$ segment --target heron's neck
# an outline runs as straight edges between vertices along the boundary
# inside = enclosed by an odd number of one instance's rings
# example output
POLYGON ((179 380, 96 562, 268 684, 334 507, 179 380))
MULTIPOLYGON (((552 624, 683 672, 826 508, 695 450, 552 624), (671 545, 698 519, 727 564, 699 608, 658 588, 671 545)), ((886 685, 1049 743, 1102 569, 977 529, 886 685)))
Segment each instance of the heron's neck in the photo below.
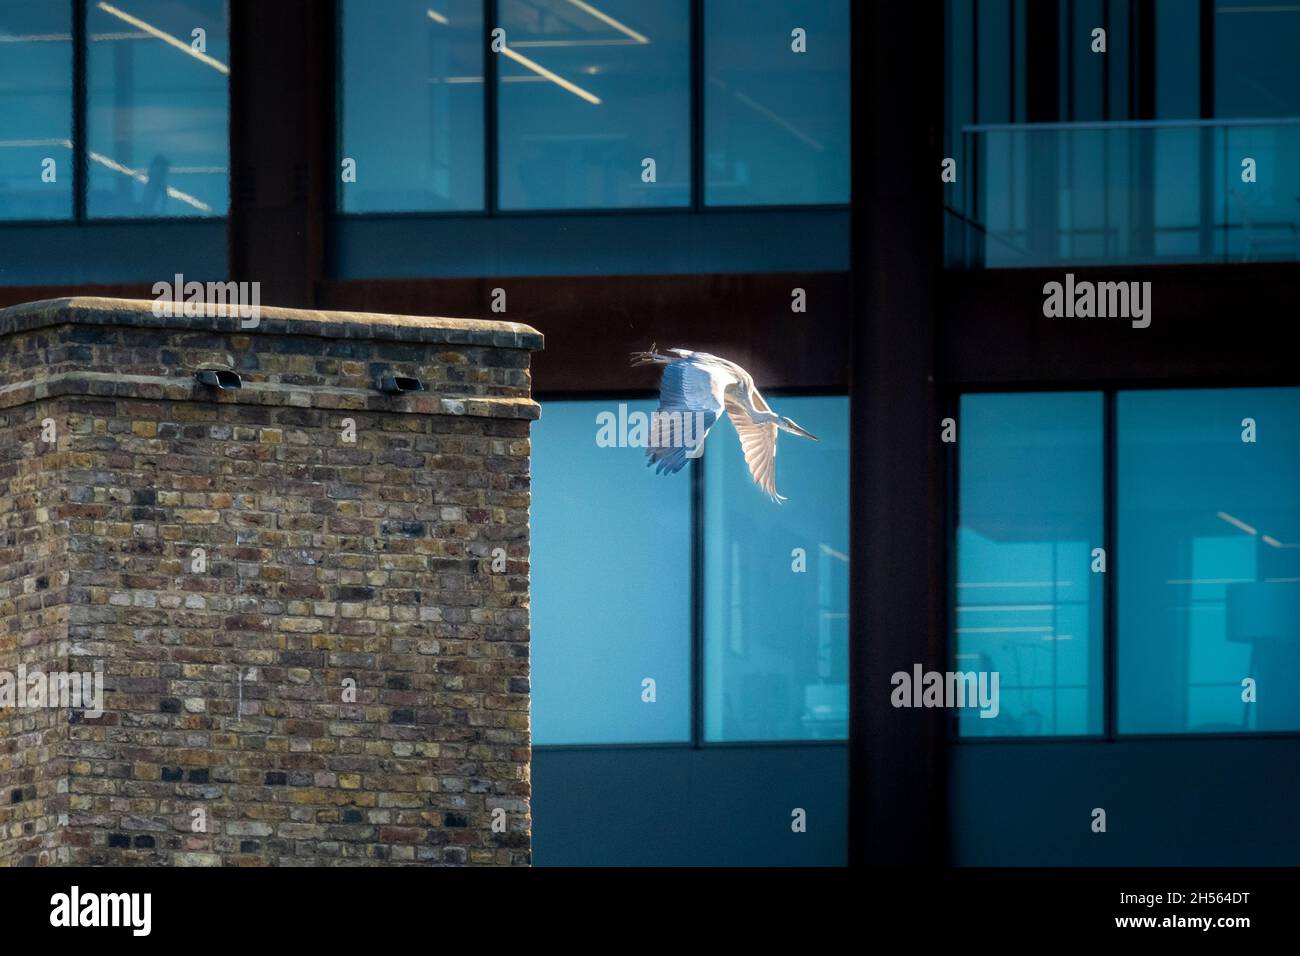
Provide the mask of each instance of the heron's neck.
POLYGON ((753 398, 753 391, 742 384, 741 388, 737 390, 737 397, 744 408, 752 423, 757 424, 765 424, 779 420, 779 416, 768 410, 761 410, 757 408, 753 398))

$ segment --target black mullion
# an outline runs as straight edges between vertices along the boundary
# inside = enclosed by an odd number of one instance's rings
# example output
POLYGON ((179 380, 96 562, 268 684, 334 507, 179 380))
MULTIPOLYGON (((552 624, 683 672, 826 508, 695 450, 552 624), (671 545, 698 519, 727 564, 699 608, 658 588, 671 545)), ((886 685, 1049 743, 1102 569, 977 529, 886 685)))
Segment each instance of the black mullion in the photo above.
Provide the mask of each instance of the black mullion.
MULTIPOLYGON (((1215 40, 1214 36, 1215 6, 1213 0, 1201 0, 1199 10, 1199 115, 1204 121, 1214 117, 1215 82, 1215 40)), ((1214 146, 1215 130, 1208 125, 1201 128, 1199 137, 1200 215, 1200 242, 1202 254, 1209 257, 1213 249, 1214 217, 1214 146)), ((1225 216, 1224 250, 1227 254, 1227 217, 1225 216)), ((1224 139, 1226 144, 1228 132, 1225 128, 1224 139)))
MULTIPOLYGON (((1110 114, 1110 71, 1108 59, 1103 59, 1102 80, 1102 107, 1101 116, 1104 121, 1108 121, 1112 118, 1110 114)), ((1102 25, 1107 44, 1111 43, 1110 0, 1102 0, 1102 25)))
POLYGON ((1117 735, 1117 711, 1118 707, 1117 666, 1117 506, 1117 391, 1106 390, 1103 400, 1103 542, 1106 559, 1106 571, 1103 577, 1103 674, 1104 738, 1113 741, 1117 735))
POLYGON ((492 52, 492 32, 497 26, 498 5, 496 0, 484 0, 483 13, 483 54, 485 161, 484 187, 485 191, 484 212, 488 215, 494 215, 498 208, 498 179, 497 170, 498 148, 497 122, 498 104, 497 89, 498 73, 497 54, 492 52))
POLYGON ((704 119, 704 65, 703 0, 690 0, 690 85, 691 92, 690 139, 691 210, 700 211, 704 204, 704 190, 703 183, 704 161, 703 127, 704 119))
POLYGON ((74 222, 81 223, 86 220, 88 182, 88 152, 86 139, 87 119, 87 54, 86 7, 85 0, 72 0, 73 88, 72 117, 72 132, 73 216, 74 222))
POLYGON ((703 644, 704 622, 704 511, 703 504, 704 482, 704 460, 701 454, 691 464, 691 492, 690 515, 691 537, 691 613, 690 636, 691 682, 691 746, 699 748, 705 739, 704 716, 704 649, 703 644))
POLYGON ((1075 12, 1073 0, 1067 0, 1065 12, 1067 20, 1064 26, 1067 43, 1066 112, 1066 119, 1073 122, 1075 118, 1075 12))

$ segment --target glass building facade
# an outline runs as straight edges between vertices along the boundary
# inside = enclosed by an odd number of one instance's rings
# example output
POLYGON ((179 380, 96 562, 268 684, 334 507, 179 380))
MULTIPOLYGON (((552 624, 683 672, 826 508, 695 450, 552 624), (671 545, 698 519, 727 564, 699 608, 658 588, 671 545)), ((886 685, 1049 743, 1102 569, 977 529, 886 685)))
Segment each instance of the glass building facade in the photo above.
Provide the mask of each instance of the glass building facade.
POLYGON ((1120 392, 1117 401, 1117 490, 1119 574, 1117 579, 1118 731, 1127 734, 1300 731, 1300 530, 1300 388, 1120 392))
POLYGON ((464 0, 435 7, 405 0, 377 8, 361 0, 343 0, 341 161, 355 160, 357 176, 339 191, 343 213, 469 211, 520 212, 846 205, 849 198, 848 3, 753 2, 668 0, 652 4, 623 0, 592 4, 560 0, 502 0, 484 58, 483 3, 464 0))
POLYGON ((0 59, 0 160, 0 220, 47 220, 71 218, 73 210, 72 95, 73 63, 71 5, 34 4, 18 0, 0 2, 0 31, 4 31, 5 56, 0 59))
POLYGON ((341 3, 339 164, 350 161, 355 178, 340 185, 339 206, 346 213, 482 211, 485 204, 483 4, 477 0, 454 0, 433 6, 416 0, 399 0, 380 4, 349 2, 341 3))
POLYGON ((227 92, 229 44, 225 5, 218 0, 193 0, 182 6, 167 0, 127 3, 124 8, 107 3, 85 4, 83 30, 74 36, 74 14, 81 4, 6 2, 0 6, 0 39, 5 55, 0 61, 0 112, 4 130, 0 146, 0 220, 66 221, 92 219, 216 218, 226 215, 229 199, 227 92), (85 56, 84 89, 74 89, 74 56, 85 56), (84 126, 74 127, 77 96, 84 95, 84 126))
POLYGON ((962 397, 954 594, 953 671, 999 673, 1001 699, 997 715, 989 718, 970 706, 958 712, 960 733, 973 736, 1087 735, 1103 732, 1103 666, 1104 576, 1094 571, 1094 549, 1104 545, 1103 400, 1099 393, 1020 394, 972 394, 962 397))
MULTIPOLYGON (((478 316, 536 324, 549 340, 534 369, 543 415, 533 430, 531 612, 538 863, 608 861, 613 850, 653 862, 844 862, 849 835, 849 754, 864 738, 895 760, 951 769, 952 825, 956 860, 995 864, 1046 846, 1071 787, 1186 769, 1174 755, 1282 762, 1300 733, 1300 482, 1300 389, 1272 330, 1293 315, 1300 223, 1300 8, 1280 0, 942 0, 942 30, 891 41, 931 60, 884 89, 862 45, 882 8, 909 24, 920 5, 849 4, 848 0, 338 0, 293 16, 247 0, 0 0, 0 302, 112 291, 138 297, 174 275, 266 281, 266 304, 478 316), (656 342, 744 358, 775 406, 821 439, 780 436, 778 507, 753 488, 730 422, 717 423, 704 460, 669 478, 646 469, 642 449, 600 444, 598 415, 652 411, 652 378, 626 371, 626 352, 656 342), (862 719, 870 665, 907 641, 905 660, 1000 675, 999 714, 945 713, 943 736, 911 750, 862 719), (1101 278, 1156 279, 1155 324, 1145 331, 1043 321, 1041 283, 1084 268, 1101 278), (893 561, 935 547, 942 555, 921 596, 885 574, 862 587, 860 543, 894 527, 875 500, 901 505, 900 487, 931 506, 894 544, 893 561), (891 606, 894 589, 909 595, 894 633, 863 632, 873 602, 891 606), (874 487, 856 479, 864 447, 873 461, 905 461, 874 487), (894 216, 851 251, 851 216, 894 216), (816 808, 808 840, 794 840, 785 815, 795 806, 816 808), (929 366, 898 371, 916 329, 929 366), (931 445, 938 420, 952 416, 957 440, 931 445), (585 798, 583 822, 565 830, 564 811, 585 798), (895 434, 892 421, 945 409, 895 434), (715 808, 741 800, 734 826, 715 808), (925 180, 907 178, 924 147, 925 180), (862 308, 863 286, 888 307, 862 308)), ((1169 804, 1173 821, 1246 799, 1218 792, 1169 804)), ((1108 794, 1140 812, 1161 779, 1108 794)), ((1214 852, 1233 861, 1240 847, 1227 835, 1214 852)), ((1297 802, 1285 781, 1269 799, 1297 802)))
POLYGON ((716 425, 703 480, 704 741, 834 740, 847 738, 848 556, 848 402, 843 396, 808 397, 776 396, 771 401, 819 438, 815 444, 794 436, 779 437, 778 487, 787 498, 778 509, 754 487, 729 419, 716 425))
POLYGON ((1295 158, 1300 151, 1300 95, 1297 91, 1295 50, 1300 47, 1300 11, 1281 0, 1230 0, 1208 4, 1178 0, 1046 0, 948 0, 946 155, 956 160, 957 180, 945 187, 945 239, 949 264, 973 268, 1010 268, 1070 264, 1290 261, 1300 260, 1300 201, 1295 184, 1295 158))
POLYGON ((712 206, 847 204, 849 197, 849 5, 845 3, 802 4, 711 0, 704 4, 704 202, 712 206), (794 29, 803 30, 804 54, 792 51, 794 29))
MULTIPOLYGON (((535 745, 682 743, 692 738, 692 656, 691 489, 688 475, 669 481, 646 470, 641 449, 600 446, 598 413, 618 410, 618 403, 591 401, 545 402, 543 419, 534 426, 532 535, 533 599, 533 724, 535 745)), ((657 402, 621 402, 628 414, 649 414, 657 402)))
POLYGON ((999 718, 987 721, 973 711, 960 714, 960 733, 977 736, 1177 734, 1300 730, 1295 691, 1300 685, 1299 558, 1300 389, 1123 390, 1108 398, 1100 393, 975 394, 962 399, 954 629, 955 669, 999 671, 1004 695, 999 718), (1114 647, 1115 665, 1108 679, 1105 647, 1114 647), (1113 425, 1106 429, 1105 401, 1114 402, 1113 425), (1106 616, 1107 593, 1114 594, 1115 616, 1106 616))
POLYGON ((700 507, 693 504, 692 474, 658 475, 646 467, 644 448, 601 445, 601 421, 648 416, 656 401, 545 401, 543 417, 534 428, 533 521, 534 735, 535 745, 764 742, 845 739, 847 732, 847 398, 773 396, 772 401, 819 437, 817 444, 789 436, 780 441, 779 489, 789 498, 778 507, 753 486, 731 424, 721 420, 710 434, 708 462, 703 467, 700 507), (693 686, 695 660, 702 660, 702 687, 693 686), (696 585, 695 554, 702 555, 702 587, 696 585), (702 609, 702 631, 697 625, 696 608, 702 609))
POLYGON ((688 206, 691 200, 691 108, 689 3, 673 0, 648 5, 630 0, 617 0, 595 7, 558 0, 538 4, 510 0, 502 5, 500 27, 506 33, 497 62, 497 169, 501 210, 585 209, 688 206))
POLYGON ((86 5, 87 65, 85 152, 87 217, 98 218, 218 217, 226 215, 229 200, 228 113, 229 40, 224 3, 219 0, 191 0, 179 7, 170 0, 137 0, 124 9, 104 2, 86 5))

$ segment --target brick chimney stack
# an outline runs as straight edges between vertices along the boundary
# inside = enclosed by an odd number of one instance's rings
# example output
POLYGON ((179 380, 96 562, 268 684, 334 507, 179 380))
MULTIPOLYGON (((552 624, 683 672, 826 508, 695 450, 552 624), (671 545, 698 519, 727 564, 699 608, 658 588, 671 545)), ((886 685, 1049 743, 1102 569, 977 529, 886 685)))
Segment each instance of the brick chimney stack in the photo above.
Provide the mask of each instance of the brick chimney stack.
POLYGON ((528 864, 529 860, 529 423, 540 411, 530 397, 530 357, 543 338, 528 326, 493 321, 264 309, 254 329, 237 316, 159 316, 151 302, 72 297, 0 309, 0 865, 528 864), (96 716, 91 691, 102 680, 102 713, 96 716), (80 674, 84 693, 65 701, 80 674))

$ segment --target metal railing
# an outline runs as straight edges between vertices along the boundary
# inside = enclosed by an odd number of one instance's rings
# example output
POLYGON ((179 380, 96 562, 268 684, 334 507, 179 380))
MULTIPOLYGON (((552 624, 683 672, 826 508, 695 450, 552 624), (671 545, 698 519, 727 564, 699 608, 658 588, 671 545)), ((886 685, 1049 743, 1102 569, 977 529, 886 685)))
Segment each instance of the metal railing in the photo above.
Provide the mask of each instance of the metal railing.
POLYGON ((949 266, 992 268, 1093 264, 1300 261, 1300 117, 1235 120, 1128 121, 965 125, 955 143, 959 174, 945 205, 945 247, 949 266))

